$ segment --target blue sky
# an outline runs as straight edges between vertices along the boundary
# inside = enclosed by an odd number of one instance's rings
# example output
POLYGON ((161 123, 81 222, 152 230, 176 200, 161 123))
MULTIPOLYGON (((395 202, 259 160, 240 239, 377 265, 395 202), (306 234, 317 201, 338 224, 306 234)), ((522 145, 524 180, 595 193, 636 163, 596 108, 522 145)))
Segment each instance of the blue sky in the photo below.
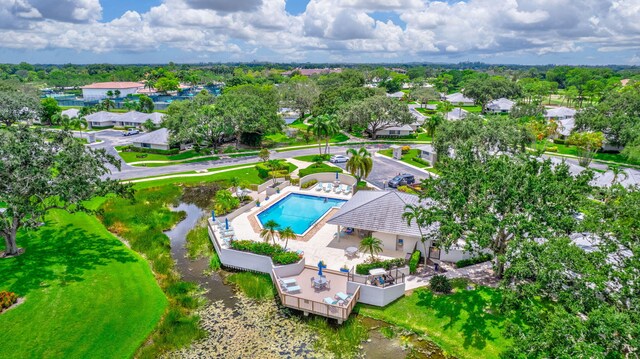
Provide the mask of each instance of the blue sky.
POLYGON ((477 0, 439 2, 426 0, 71 0, 0 0, 0 62, 70 63, 131 63, 272 61, 277 62, 443 62, 480 61, 491 63, 546 64, 640 64, 640 8, 635 0, 511 0, 507 1, 477 0))

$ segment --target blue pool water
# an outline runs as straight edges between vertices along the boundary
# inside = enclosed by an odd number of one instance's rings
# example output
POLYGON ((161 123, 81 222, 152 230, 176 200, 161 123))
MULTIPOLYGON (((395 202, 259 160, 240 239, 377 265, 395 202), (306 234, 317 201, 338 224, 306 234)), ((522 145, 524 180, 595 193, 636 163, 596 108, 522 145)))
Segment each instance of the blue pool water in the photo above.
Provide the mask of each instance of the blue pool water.
POLYGON ((283 228, 290 226, 296 234, 301 235, 310 228, 310 226, 323 216, 331 207, 338 207, 345 203, 345 200, 335 199, 295 193, 291 193, 277 202, 266 210, 258 214, 258 218, 262 225, 270 220, 274 220, 283 228))

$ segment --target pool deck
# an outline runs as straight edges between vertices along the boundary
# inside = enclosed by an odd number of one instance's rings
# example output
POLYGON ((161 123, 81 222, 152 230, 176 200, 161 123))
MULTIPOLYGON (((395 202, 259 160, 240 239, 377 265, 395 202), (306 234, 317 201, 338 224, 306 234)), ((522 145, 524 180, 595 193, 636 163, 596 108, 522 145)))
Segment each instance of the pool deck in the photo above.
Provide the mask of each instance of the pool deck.
MULTIPOLYGON (((339 239, 336 235, 339 226, 326 224, 332 213, 322 218, 303 238, 295 240, 289 240, 288 248, 295 251, 303 251, 307 264, 315 265, 322 260, 326 264, 328 269, 337 270, 346 265, 349 269, 365 261, 369 257, 361 252, 358 257, 350 258, 345 257, 344 249, 348 247, 359 247, 360 239, 355 236, 349 236, 341 235, 339 239)), ((260 228, 257 221, 256 215, 260 212, 290 193, 300 193, 347 200, 351 198, 351 194, 347 195, 330 192, 318 192, 313 189, 307 190, 302 190, 297 187, 289 186, 282 190, 280 194, 271 196, 269 200, 262 202, 262 206, 254 208, 233 219, 232 223, 236 236, 240 240, 246 240, 263 241, 259 236, 260 228)), ((385 251, 378 255, 381 259, 404 258, 405 252, 385 251)), ((285 242, 277 240, 278 244, 284 246, 285 242)))

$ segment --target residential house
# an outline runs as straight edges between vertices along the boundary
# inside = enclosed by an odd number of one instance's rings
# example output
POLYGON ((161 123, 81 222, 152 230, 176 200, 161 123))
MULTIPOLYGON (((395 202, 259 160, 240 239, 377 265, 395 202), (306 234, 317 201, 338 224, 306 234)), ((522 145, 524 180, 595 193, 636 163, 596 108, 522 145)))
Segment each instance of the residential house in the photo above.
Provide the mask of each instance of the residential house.
POLYGON ((400 91, 390 94, 387 93, 386 96, 389 97, 398 99, 402 99, 405 95, 405 93, 401 91, 400 91))
POLYGON ((425 145, 418 146, 413 148, 419 150, 419 152, 418 156, 422 159, 428 162, 429 162, 430 166, 433 166, 437 160, 437 156, 435 150, 431 144, 427 144, 425 145))
POLYGON ((461 104, 464 106, 472 106, 475 104, 474 99, 473 99, 466 97, 461 93, 457 92, 449 95, 444 96, 444 100, 445 100, 455 105, 457 105, 461 104))
POLYGON ((82 87, 83 97, 85 101, 92 101, 101 100, 108 97, 107 94, 110 90, 115 96, 115 91, 119 91, 119 97, 125 97, 136 93, 140 90, 144 88, 144 84, 137 82, 102 82, 98 83, 95 83, 82 87))
POLYGON ((397 137, 406 136, 410 135, 414 133, 414 127, 413 129, 411 125, 404 125, 400 126, 394 126, 379 130, 376 132, 376 136, 395 136, 397 137))
POLYGON ((550 119, 558 121, 558 120, 562 120, 572 118, 574 117, 577 111, 573 109, 565 107, 558 107, 554 108, 551 108, 547 109, 544 116, 546 119, 550 119))
POLYGON ((138 137, 133 141, 133 146, 141 148, 146 148, 164 150, 170 150, 169 141, 169 131, 165 128, 161 128, 138 137))
POLYGON ((430 235, 435 228, 420 228, 414 219, 408 226, 406 220, 402 218, 406 205, 428 205, 417 196, 397 191, 358 191, 349 201, 345 203, 327 223, 339 226, 339 233, 341 228, 353 228, 360 236, 370 235, 381 240, 384 250, 391 251, 410 253, 417 249, 433 260, 441 260, 455 262, 463 259, 472 257, 472 253, 464 251, 460 246, 451 249, 447 252, 436 247, 430 235), (426 244, 428 253, 424 253, 424 248, 420 239, 422 234, 428 238, 426 244))
POLYGON ((65 115, 71 119, 73 118, 77 118, 79 114, 79 110, 74 108, 73 108, 62 111, 61 114, 62 116, 66 116, 65 115))
POLYGON ((509 113, 515 104, 515 102, 505 98, 500 98, 489 102, 485 107, 485 111, 493 113, 509 113))
POLYGON ((307 69, 297 68, 292 70, 286 71, 281 74, 284 76, 291 76, 297 73, 303 76, 312 76, 316 75, 334 73, 338 73, 342 72, 342 68, 323 68, 307 69))
POLYGON ((150 113, 144 113, 136 111, 132 111, 124 113, 117 113, 102 111, 85 116, 90 128, 99 127, 141 127, 149 118, 155 125, 159 125, 162 121, 164 114, 156 112, 150 113))
POLYGON ((469 112, 463 109, 459 108, 454 108, 453 110, 445 115, 446 120, 460 120, 465 118, 468 116, 469 112))

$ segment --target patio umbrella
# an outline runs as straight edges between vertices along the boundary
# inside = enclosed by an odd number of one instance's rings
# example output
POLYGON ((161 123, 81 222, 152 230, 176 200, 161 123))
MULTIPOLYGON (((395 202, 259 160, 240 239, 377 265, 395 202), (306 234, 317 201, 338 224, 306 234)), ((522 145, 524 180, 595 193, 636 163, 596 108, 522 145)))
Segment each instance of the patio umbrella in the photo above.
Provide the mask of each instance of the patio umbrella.
POLYGON ((322 268, 326 268, 326 265, 324 265, 323 261, 321 261, 318 263, 318 267, 319 269, 318 274, 319 276, 323 276, 322 270, 324 269, 322 268))
POLYGON ((213 211, 211 211, 211 217, 214 222, 216 220, 215 216, 215 212, 213 211))
POLYGON ((339 173, 337 170, 335 173, 336 177, 335 175, 337 181, 339 178, 339 173))
POLYGON ((225 229, 228 230, 229 230, 229 223, 228 218, 225 218, 225 229))

